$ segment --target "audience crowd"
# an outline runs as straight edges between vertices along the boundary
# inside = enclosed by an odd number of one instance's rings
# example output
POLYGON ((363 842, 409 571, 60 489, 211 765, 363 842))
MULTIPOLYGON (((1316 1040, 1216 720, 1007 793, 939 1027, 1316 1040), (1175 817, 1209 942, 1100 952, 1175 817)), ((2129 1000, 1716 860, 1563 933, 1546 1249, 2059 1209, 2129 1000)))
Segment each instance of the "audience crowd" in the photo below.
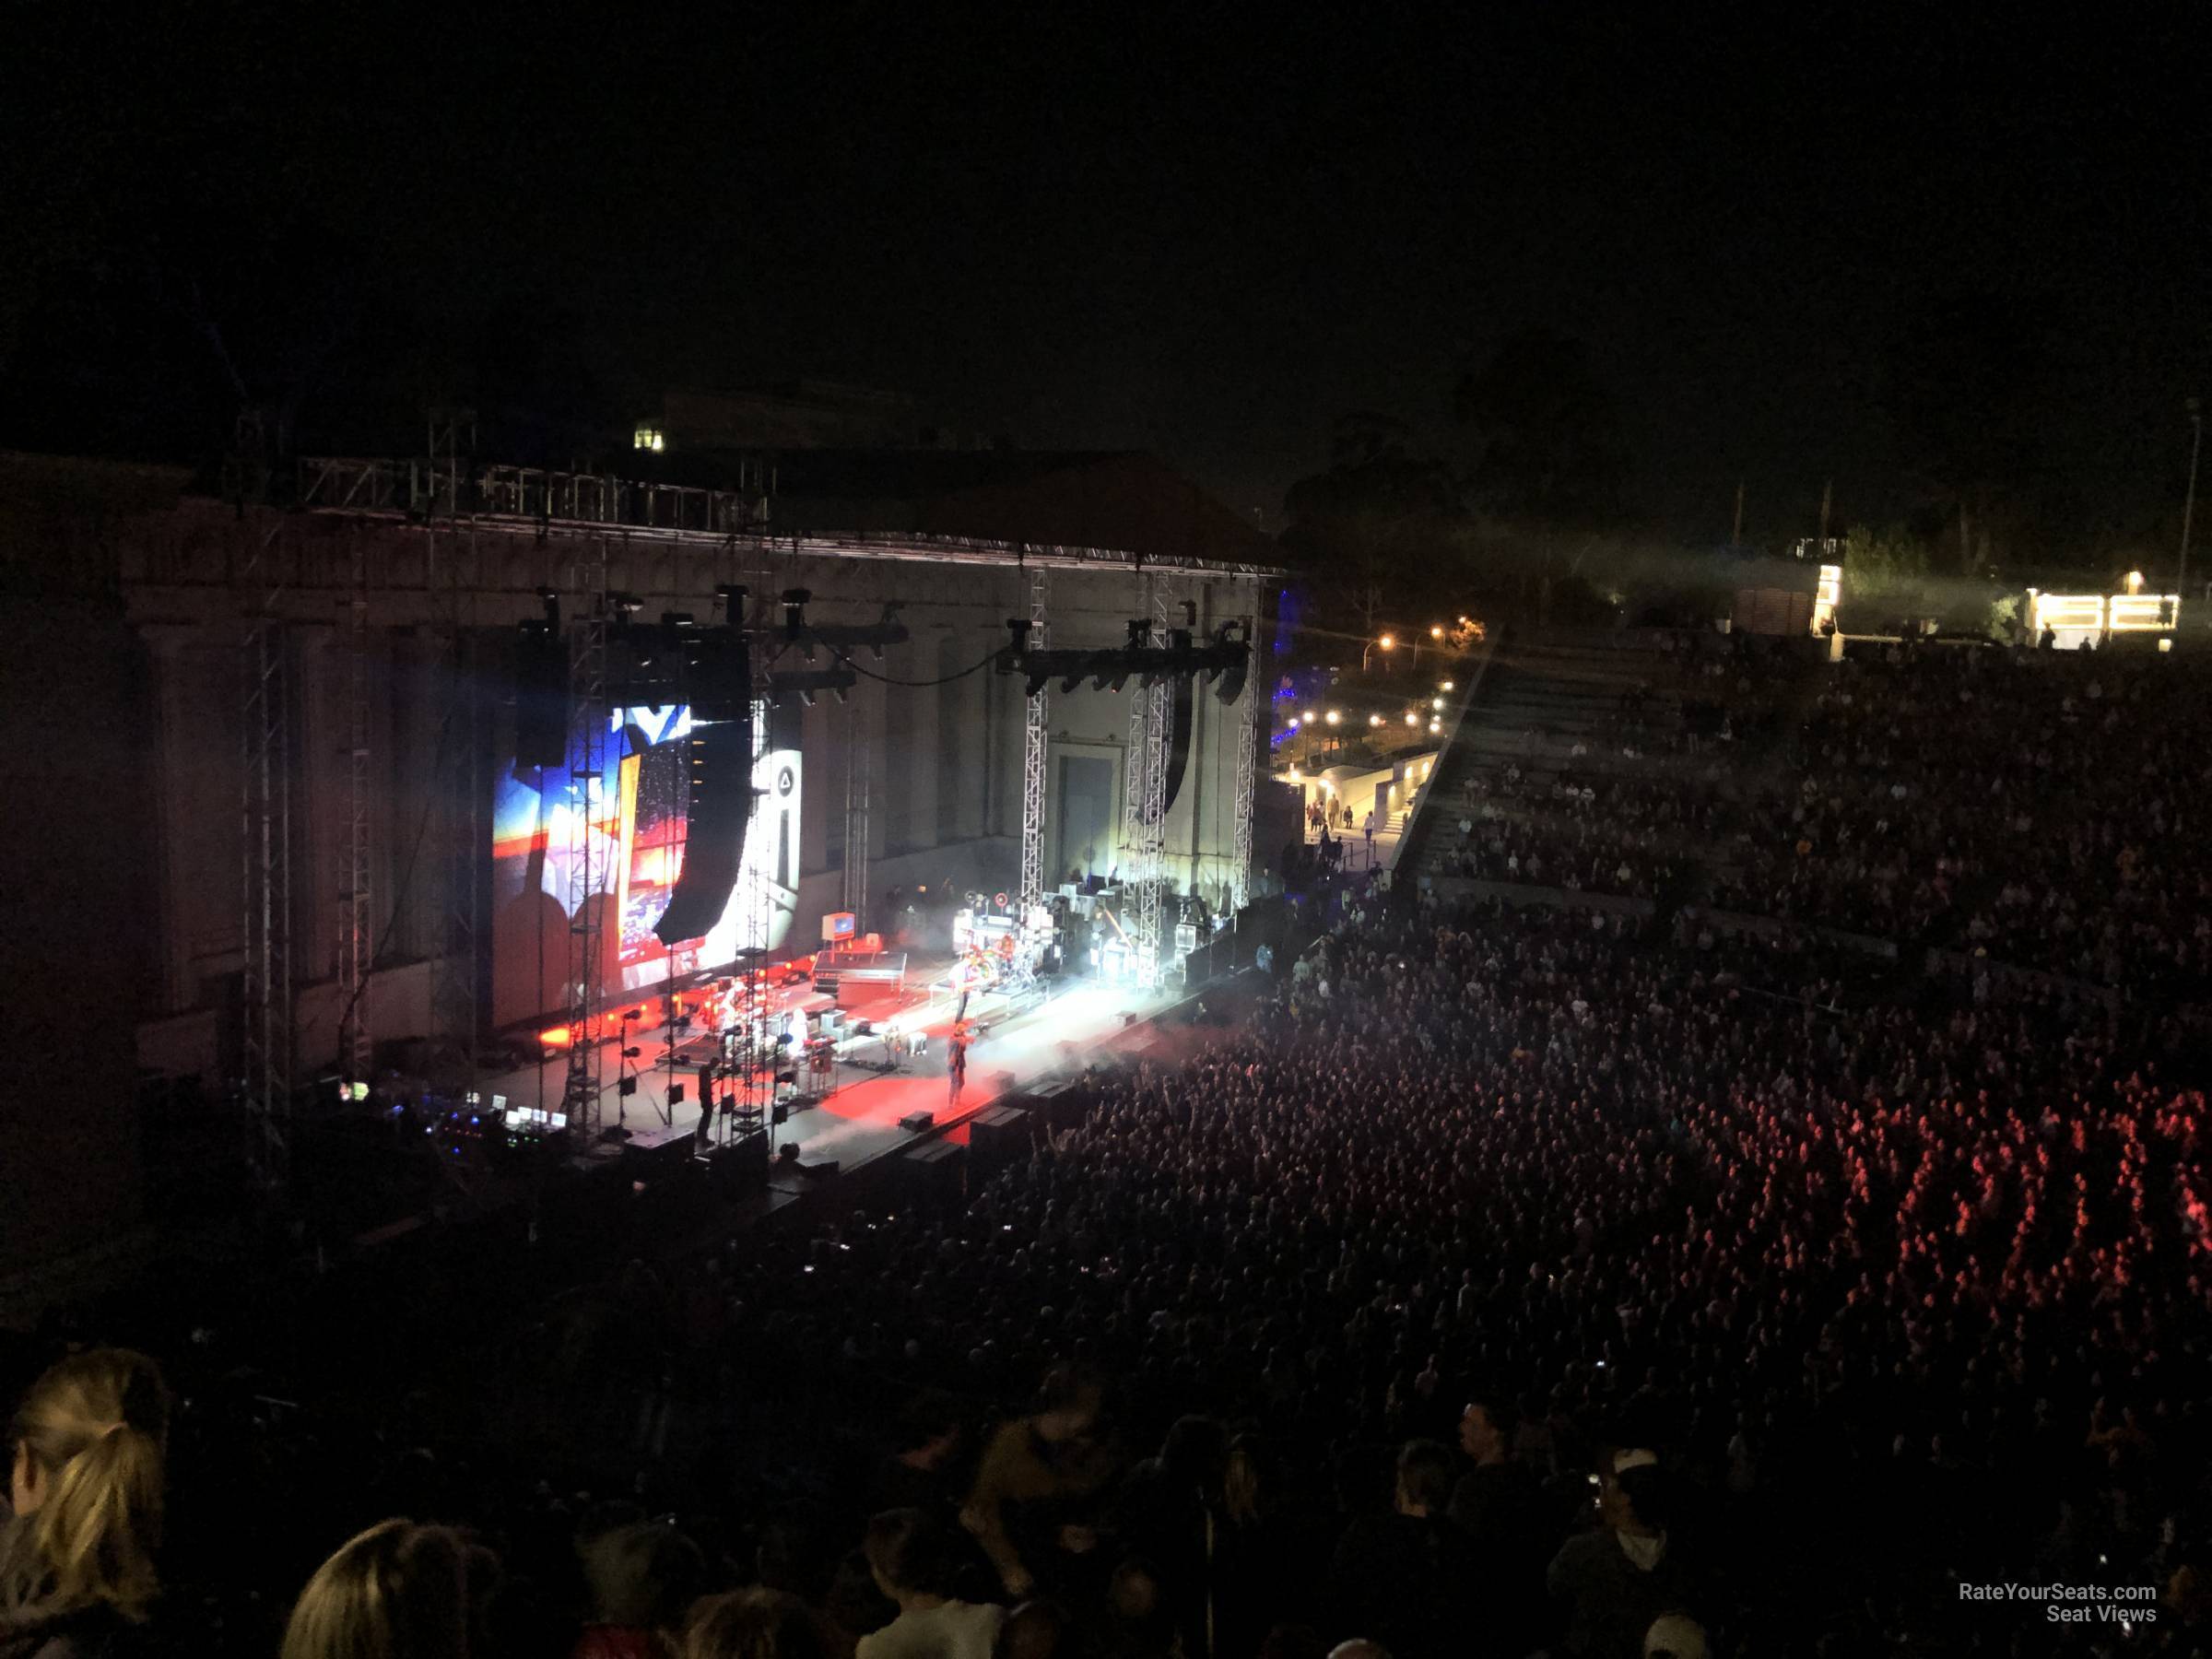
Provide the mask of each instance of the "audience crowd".
MULTIPOLYGON (((319 1409, 256 1395, 224 1354, 74 1347, 21 1392, 0 1557, 0 1659, 281 1652, 286 1659, 1374 1659, 2211 1652, 2212 1131, 2190 1029, 2162 1010, 2026 980, 1960 993, 1797 931, 1734 934, 1698 918, 1502 906, 1380 881, 1312 891, 1323 929, 1242 1021, 1086 1079, 1083 1116, 959 1193, 867 1206, 824 1225, 753 1227, 655 1267, 636 1263, 543 1343, 489 1340, 472 1387, 319 1409), (492 1450, 499 1403, 548 1376, 576 1383, 570 1433, 492 1450), (1992 1601, 1988 1584, 2059 1587, 1992 1601)), ((2205 942, 2198 855, 2174 844, 2204 784, 2166 748, 2178 698, 2157 664, 1930 650, 1838 669, 1771 781, 1747 758, 1734 805, 1772 826, 1730 843, 1747 893, 1801 892, 1820 918, 1960 937, 2080 979, 2199 973, 2205 942)), ((1625 850, 1550 840, 1557 820, 1709 841, 1725 802, 1689 773, 1680 794, 1646 777, 1544 783, 1545 814, 1490 818, 1530 875, 1592 876, 1625 850)), ((1745 677, 1770 738, 1787 688, 1745 677)))

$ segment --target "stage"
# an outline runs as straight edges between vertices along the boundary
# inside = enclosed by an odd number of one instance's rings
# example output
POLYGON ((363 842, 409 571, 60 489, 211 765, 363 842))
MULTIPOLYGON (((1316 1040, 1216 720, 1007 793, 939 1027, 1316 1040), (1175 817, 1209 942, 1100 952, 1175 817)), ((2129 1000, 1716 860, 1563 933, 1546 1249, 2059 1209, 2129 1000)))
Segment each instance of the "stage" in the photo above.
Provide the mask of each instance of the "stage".
MULTIPOLYGON (((850 1018, 881 1026, 888 1020, 927 1036, 926 1053, 903 1058, 897 1071, 880 1071, 888 1045, 877 1036, 853 1040, 822 1098, 794 1100, 785 1122, 770 1128, 771 1149, 796 1144, 802 1163, 834 1162, 846 1171, 925 1137, 900 1126, 900 1120, 919 1111, 935 1114, 935 1129, 964 1140, 960 1125, 1005 1094, 1054 1075, 1079 1070, 1105 1041, 1169 1006, 1176 993, 1145 994, 1135 988, 1070 978, 1048 993, 1011 1008, 982 996, 971 1002, 966 1084, 957 1100, 950 1097, 946 1052, 957 1004, 929 982, 942 978, 919 968, 907 987, 847 983, 836 1003, 850 1018)), ((576 1153, 588 1158, 617 1157, 625 1145, 657 1145, 695 1137, 700 1112, 697 1070, 678 1062, 671 1077, 665 1032, 638 1021, 628 1038, 603 1046, 603 1123, 628 1133, 576 1153), (621 1094, 617 1062, 623 1045, 639 1052, 619 1065, 635 1078, 635 1092, 621 1094), (670 1081, 683 1086, 683 1099, 670 1105, 670 1081)), ((478 1087, 487 1105, 502 1096, 509 1110, 560 1112, 569 1055, 549 1051, 544 1064, 485 1079, 478 1087)), ((818 1014, 831 999, 803 983, 779 989, 778 1012, 818 1014)))

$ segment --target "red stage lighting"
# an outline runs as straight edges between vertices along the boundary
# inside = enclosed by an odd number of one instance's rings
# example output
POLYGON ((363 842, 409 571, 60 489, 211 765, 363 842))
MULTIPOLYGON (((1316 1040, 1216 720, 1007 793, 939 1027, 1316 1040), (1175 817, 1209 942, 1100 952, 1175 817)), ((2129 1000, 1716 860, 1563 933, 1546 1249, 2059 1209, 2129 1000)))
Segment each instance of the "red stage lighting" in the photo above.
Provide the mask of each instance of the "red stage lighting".
POLYGON ((570 1027, 560 1026, 540 1032, 540 1042, 548 1049, 565 1049, 572 1045, 572 1033, 570 1027))

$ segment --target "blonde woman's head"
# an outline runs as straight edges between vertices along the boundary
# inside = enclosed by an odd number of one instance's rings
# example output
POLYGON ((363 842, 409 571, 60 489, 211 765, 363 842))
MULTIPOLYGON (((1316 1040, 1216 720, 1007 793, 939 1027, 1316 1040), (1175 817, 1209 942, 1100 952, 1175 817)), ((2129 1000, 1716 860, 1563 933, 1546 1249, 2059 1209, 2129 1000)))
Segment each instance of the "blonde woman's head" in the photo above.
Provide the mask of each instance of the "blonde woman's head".
POLYGON ((295 1605, 284 1640, 281 1659, 467 1659, 470 1618, 469 1571, 473 1551, 462 1535, 451 1529, 394 1519, 379 1524, 348 1541, 318 1569, 295 1605))
POLYGON ((170 1399, 157 1366, 145 1356, 124 1349, 96 1349, 71 1356, 47 1371, 30 1389, 12 1420, 11 1498, 29 1547, 14 1551, 0 1576, 0 1615, 42 1616, 104 1605, 129 1618, 141 1618, 159 1590, 153 1558, 160 1538, 170 1399))

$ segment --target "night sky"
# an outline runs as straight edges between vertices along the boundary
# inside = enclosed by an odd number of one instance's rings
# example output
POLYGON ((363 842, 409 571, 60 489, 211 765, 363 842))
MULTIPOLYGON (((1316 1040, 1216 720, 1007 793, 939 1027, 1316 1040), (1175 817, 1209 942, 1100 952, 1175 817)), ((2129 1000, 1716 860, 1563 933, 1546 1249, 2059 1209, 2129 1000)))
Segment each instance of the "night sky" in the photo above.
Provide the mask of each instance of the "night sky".
POLYGON ((290 388, 302 441, 341 430, 372 365, 395 411, 453 363, 494 344, 523 387, 742 385, 800 373, 909 391, 954 422, 1034 447, 1149 447, 1271 523, 1289 482, 1324 465, 1334 418, 1365 408, 1397 415, 1448 449, 1452 384, 1514 329, 1540 324, 1581 338, 1628 422, 1639 502, 1671 535, 1724 537, 1736 480, 1747 480, 1754 533, 1809 532, 1823 477, 1836 478, 1841 519, 1906 512, 1915 483, 1888 412, 1895 351, 1928 305, 1990 311, 1988 395, 2033 428, 2036 470, 2077 524, 2155 524, 2187 463, 2183 397, 2212 381, 2204 13, 2153 6, 2069 9, 2061 27, 1992 24, 1960 7, 1764 14, 1548 7, 1418 27, 1347 8, 1198 9, 1161 27, 1088 8, 1031 8, 1013 21, 941 8, 542 9, 502 27, 369 13, 150 8, 124 29, 95 7, 18 9, 4 109, 9 236, 0 255, 0 393, 9 444, 152 453, 192 449, 229 399, 227 360, 257 393, 290 388))

